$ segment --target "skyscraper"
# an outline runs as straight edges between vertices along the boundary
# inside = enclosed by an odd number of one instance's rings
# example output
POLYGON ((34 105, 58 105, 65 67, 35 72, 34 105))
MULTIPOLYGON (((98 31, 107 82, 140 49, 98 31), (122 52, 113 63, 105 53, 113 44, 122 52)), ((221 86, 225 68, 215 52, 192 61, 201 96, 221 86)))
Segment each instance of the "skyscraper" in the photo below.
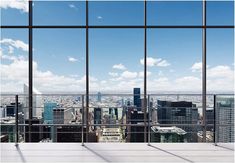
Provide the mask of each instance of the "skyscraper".
MULTIPOLYGON (((127 141, 134 142, 144 142, 144 137, 146 136, 147 138, 147 132, 145 136, 144 133, 144 113, 141 111, 133 110, 129 110, 128 113, 130 115, 127 115, 127 124, 138 124, 141 126, 131 126, 127 127, 127 141)), ((146 117, 147 120, 149 115, 149 114, 147 112, 146 117)))
POLYGON ((98 92, 97 95, 97 101, 100 102, 101 102, 101 92, 98 92))
POLYGON ((4 118, 6 116, 5 111, 6 109, 4 107, 0 106, 0 118, 4 118))
MULTIPOLYGON (((164 101, 158 100, 157 116, 158 122, 158 123, 163 124, 197 124, 198 114, 198 110, 196 107, 196 105, 191 102, 183 101, 171 102, 173 101, 164 101)), ((198 129, 194 126, 182 126, 179 128, 181 128, 187 132, 187 140, 190 142, 197 142, 197 135, 198 129)))
MULTIPOLYGON (((102 114, 102 109, 100 108, 94 108, 94 124, 101 124, 102 114)), ((97 126, 94 127, 97 128, 97 126)))
POLYGON ((43 119, 44 117, 44 123, 50 123, 48 124, 53 123, 53 108, 54 110, 57 106, 57 104, 55 103, 44 103, 44 114, 43 119))
POLYGON ((134 102, 134 106, 136 106, 138 111, 141 111, 141 102, 140 95, 141 93, 140 88, 134 88, 133 93, 134 102))
MULTIPOLYGON (((10 103, 10 104, 6 106, 6 116, 15 116, 16 112, 15 114, 16 108, 15 107, 15 103, 10 103)), ((23 107, 21 103, 18 103, 18 113, 22 112, 23 107)))
POLYGON ((74 108, 55 108, 57 109, 53 109, 53 123, 56 124, 68 124, 72 121, 70 120, 73 120, 74 108))
POLYGON ((217 132, 216 137, 217 135, 217 141, 226 143, 227 142, 234 142, 234 97, 219 97, 217 98, 216 109, 216 121, 218 122, 216 132, 217 132))
POLYGON ((118 109, 116 108, 109 108, 109 115, 112 117, 116 116, 115 117, 115 119, 118 120, 118 109))
MULTIPOLYGON (((68 124, 73 120, 74 108, 55 108, 57 109, 53 109, 53 124, 68 124)), ((59 127, 53 127, 53 142, 57 142, 57 128, 59 127)))

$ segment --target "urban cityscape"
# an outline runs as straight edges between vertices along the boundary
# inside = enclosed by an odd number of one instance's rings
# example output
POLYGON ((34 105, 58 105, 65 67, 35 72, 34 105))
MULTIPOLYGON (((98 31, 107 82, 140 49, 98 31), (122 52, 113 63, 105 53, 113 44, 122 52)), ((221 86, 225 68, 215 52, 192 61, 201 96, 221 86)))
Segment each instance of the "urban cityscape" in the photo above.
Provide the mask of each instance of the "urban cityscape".
MULTIPOLYGON (((145 126, 150 128, 150 142, 203 142, 202 137, 202 112, 201 95, 194 94, 194 95, 173 94, 165 95, 149 95, 149 99, 147 99, 147 105, 146 122, 151 124, 144 124, 144 99, 142 96, 140 88, 133 88, 133 96, 124 94, 116 95, 103 94, 100 92, 90 96, 89 103, 88 119, 81 114, 85 114, 84 100, 84 95, 44 95, 34 89, 33 114, 33 124, 41 124, 38 126, 33 126, 32 142, 82 142, 82 134, 84 134, 84 140, 88 142, 144 142, 144 135, 147 134, 144 130, 145 126), (88 125, 88 130, 85 129, 88 125)), ((234 101, 233 96, 219 95, 214 99, 214 95, 208 95, 207 102, 206 119, 207 121, 206 142, 214 142, 214 117, 217 116, 221 124, 218 124, 218 135, 220 135, 217 141, 226 142, 232 142, 234 139, 234 101), (214 112, 214 100, 217 101, 216 108, 218 111, 218 116, 214 112), (222 126, 225 122, 229 126, 222 126)), ((1 96, 1 142, 15 142, 14 128, 15 120, 15 108, 14 97, 10 96, 1 96), (9 126, 6 124, 13 124, 13 126, 9 126)), ((28 123, 28 114, 27 97, 20 97, 18 115, 19 113, 19 124, 22 125, 19 130, 21 142, 28 142, 28 135, 27 126, 23 126, 28 123)), ((27 90, 27 85, 24 85, 24 90, 27 90)))

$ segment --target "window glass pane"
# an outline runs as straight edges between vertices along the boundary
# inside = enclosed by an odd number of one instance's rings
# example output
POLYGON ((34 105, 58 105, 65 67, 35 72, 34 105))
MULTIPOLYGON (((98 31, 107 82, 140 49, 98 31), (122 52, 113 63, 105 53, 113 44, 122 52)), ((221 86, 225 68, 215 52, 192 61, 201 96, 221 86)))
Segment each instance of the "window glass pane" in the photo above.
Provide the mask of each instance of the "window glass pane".
POLYGON ((1 25, 27 25, 28 23, 28 3, 27 1, 23 1, 13 2, 8 0, 5 0, 1 1, 0 10, 1 8, 1 25), (15 5, 12 3, 16 3, 15 5))
POLYGON ((210 1, 208 2, 207 3, 207 25, 234 25, 234 1, 210 1))
POLYGON ((23 85, 28 83, 28 30, 26 29, 1 29, 1 46, 0 50, 1 66, 0 70, 1 78, 1 92, 8 93, 19 93, 23 94, 23 85))
POLYGON ((208 93, 233 93, 234 91, 234 33, 233 29, 208 29, 207 32, 207 85, 208 93))
MULTIPOLYGON (((110 141, 121 142, 137 142, 133 137, 137 137, 137 134, 133 132, 133 127, 120 127, 114 126, 120 124, 126 124, 126 120, 130 122, 133 117, 127 117, 128 108, 124 106, 132 106, 132 109, 142 110, 141 103, 142 98, 140 94, 144 92, 143 88, 144 82, 144 74, 143 72, 144 68, 143 64, 144 52, 144 29, 90 29, 89 34, 89 58, 90 78, 89 82, 90 93, 89 100, 90 98, 89 116, 90 117, 89 123, 93 124, 102 124, 102 126, 90 126, 90 128, 94 128, 99 134, 104 134, 99 137, 99 142, 106 142, 110 141), (121 136, 117 137, 107 138, 108 132, 113 132, 121 136), (134 88, 137 88, 135 92, 136 96, 130 95, 124 96, 123 93, 134 94, 134 88), (124 137, 125 134, 129 136, 124 137), (109 131, 110 128, 113 131, 109 131)), ((143 128, 141 128, 138 134, 140 138, 139 139, 143 141, 143 128)), ((139 114, 143 117, 143 112, 139 114)))
POLYGON ((49 1, 35 1, 33 4, 33 23, 36 25, 84 25, 85 23, 85 2, 83 1, 53 1, 55 2, 49 1))
POLYGON ((147 37, 148 39, 148 58, 147 60, 148 70, 151 75, 148 78, 148 92, 159 92, 157 93, 169 92, 173 93, 177 92, 181 93, 185 92, 190 93, 201 93, 201 87, 202 89, 201 80, 201 71, 200 69, 202 65, 202 29, 149 29, 147 37))
POLYGON ((52 93, 65 92, 84 92, 85 88, 85 34, 85 30, 81 29, 34 29, 33 33, 34 53, 34 71, 33 69, 34 77, 34 87, 41 92, 48 92, 52 93))
MULTIPOLYGON (((1 122, 1 136, 6 137, 8 142, 15 142, 15 125, 14 127, 15 122, 14 118, 16 114, 15 105, 15 95, 18 94, 18 112, 19 124, 24 124, 25 116, 28 112, 28 89, 24 89, 24 86, 28 84, 28 29, 1 29, 0 52, 0 82, 1 84, 0 89, 1 97, 0 101, 1 105, 0 108, 1 116, 0 114, 1 122), (14 126, 8 126, 12 124, 14 126)), ((19 126, 19 135, 20 139, 24 138, 24 126, 19 126)))
POLYGON ((98 91, 115 93, 116 92, 127 92, 132 93, 133 87, 138 87, 143 88, 143 67, 144 47, 143 40, 144 34, 144 30, 140 29, 91 29, 89 34, 90 62, 89 60, 90 72, 90 88, 91 92, 98 92, 98 91))
POLYGON ((201 25, 202 23, 202 2, 190 1, 186 2, 186 1, 151 1, 147 2, 147 24, 150 25, 201 25))
POLYGON ((143 25, 144 21, 144 3, 142 2, 127 2, 129 1, 113 2, 100 1, 96 2, 89 2, 89 25, 143 25))

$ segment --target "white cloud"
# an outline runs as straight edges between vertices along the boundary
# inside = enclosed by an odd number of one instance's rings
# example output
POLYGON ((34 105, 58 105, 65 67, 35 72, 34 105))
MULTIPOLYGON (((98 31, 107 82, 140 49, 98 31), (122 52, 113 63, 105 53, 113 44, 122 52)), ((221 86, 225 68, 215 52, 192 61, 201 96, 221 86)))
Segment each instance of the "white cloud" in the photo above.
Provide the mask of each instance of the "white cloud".
MULTIPOLYGON (((151 67, 155 66, 162 67, 166 67, 170 65, 170 63, 168 61, 164 60, 161 58, 157 58, 147 57, 147 66, 151 67)), ((140 61, 141 64, 144 65, 144 59, 143 57, 140 61)))
POLYGON ((69 4, 69 7, 71 8, 75 8, 77 7, 73 4, 69 4))
POLYGON ((107 81, 106 80, 102 80, 101 83, 101 84, 105 84, 103 85, 107 84, 107 81))
POLYGON ((23 12, 28 12, 28 0, 2 0, 0 4, 0 8, 4 8, 5 9, 10 8, 17 9, 23 12))
POLYGON ((4 39, 0 40, 0 43, 6 45, 8 45, 14 47, 18 49, 20 49, 24 51, 28 51, 28 44, 27 44, 20 40, 15 40, 7 38, 2 38, 4 39))
MULTIPOLYGON (((207 66, 207 90, 213 92, 220 91, 224 92, 228 92, 234 90, 234 84, 233 86, 234 80, 234 71, 230 66, 224 65, 218 65, 213 67, 211 67, 207 66)), ((196 62, 191 68, 193 73, 194 72, 202 72, 202 64, 201 62, 196 62)))
POLYGON ((79 60, 77 59, 72 57, 68 57, 68 61, 73 62, 77 62, 79 60))
POLYGON ((118 73, 110 72, 108 74, 113 77, 117 77, 118 75, 118 73))
POLYGON ((103 19, 103 17, 101 16, 97 16, 97 19, 103 19))
MULTIPOLYGON (((84 91, 85 89, 85 76, 84 76, 79 79, 72 77, 60 75, 57 75, 50 71, 43 71, 39 70, 38 64, 34 61, 33 63, 34 81, 34 87, 41 91, 76 91, 74 90, 80 91, 84 91)), ((1 64, 1 68, 0 72, 1 76, 1 90, 4 92, 14 91, 15 92, 22 92, 24 83, 28 83, 28 61, 18 58, 14 60, 13 61, 13 62, 7 65, 5 64, 1 64)), ((95 79, 91 78, 91 82, 95 79)))
POLYGON ((129 79, 136 78, 138 74, 137 72, 124 71, 121 75, 122 78, 129 79))
POLYGON ((3 54, 2 49, 0 46, 0 56, 1 58, 3 54))
MULTIPOLYGON (((193 64, 191 68, 192 72, 202 72, 202 62, 197 62, 193 64)), ((207 65, 207 69, 211 66, 207 65)))
POLYGON ((126 67, 122 64, 121 63, 119 64, 112 65, 114 66, 111 68, 121 70, 126 70, 126 67))
POLYGON ((208 70, 207 68, 207 76, 210 78, 233 78, 234 74, 234 71, 228 66, 223 65, 219 65, 219 66, 209 68, 208 70))
POLYGON ((200 71, 201 73, 202 67, 202 62, 197 62, 193 64, 191 68, 192 72, 196 72, 200 71))
POLYGON ((178 78, 172 83, 173 90, 178 91, 201 91, 202 84, 202 80, 201 79, 194 76, 186 76, 178 78))
POLYGON ((163 76, 163 72, 160 70, 159 69, 158 76, 163 76))
POLYGON ((69 8, 76 10, 78 10, 77 6, 73 4, 69 4, 69 6, 68 4, 69 8))
POLYGON ((158 64, 157 62, 157 66, 161 67, 165 67, 170 66, 170 62, 169 64, 166 60, 161 60, 158 64))
MULTIPOLYGON (((28 63, 27 59, 23 56, 19 55, 7 55, 3 54, 4 50, 10 51, 9 46, 22 50, 26 50, 22 44, 17 44, 14 40, 8 39, 11 41, 4 41, 3 45, 7 47, 0 48, 0 55, 1 59, 9 60, 9 62, 2 63, 0 68, 1 82, 1 88, 2 92, 10 91, 13 92, 22 92, 24 83, 28 83, 28 63)), ((42 71, 36 61, 33 62, 34 82, 34 87, 43 92, 47 91, 51 92, 62 91, 84 91, 85 87, 86 75, 81 76, 77 74, 75 75, 58 75, 51 71, 42 71)), ((132 91, 133 87, 143 87, 143 71, 137 72, 126 71, 118 73, 114 72, 108 72, 110 78, 102 77, 102 80, 91 76, 89 77, 90 81, 90 89, 94 91, 100 90, 105 91, 132 91)), ((160 76, 156 74, 157 78, 154 78, 154 74, 149 78, 147 86, 149 91, 196 91, 201 92, 201 78, 190 75, 176 78, 168 78, 164 76, 160 76)), ((207 70, 208 83, 207 87, 208 91, 221 91, 226 92, 234 90, 234 71, 232 67, 225 65, 217 65, 219 66, 209 67, 207 70)), ((118 66, 114 66, 115 68, 122 69, 126 67, 120 63, 118 66)), ((200 67, 195 64, 192 69, 200 70, 200 67)), ((147 72, 148 77, 152 72, 147 72)), ((14 53, 19 51, 13 51, 14 53)))
POLYGON ((9 54, 13 54, 14 52, 14 48, 11 46, 8 47, 8 52, 9 54))
MULTIPOLYGON (((140 71, 142 72, 139 72, 138 76, 141 78, 145 77, 144 76, 144 71, 140 71)), ((152 73, 148 71, 147 72, 147 77, 151 75, 152 73)))
MULTIPOLYGON (((22 51, 25 51, 27 45, 21 41, 17 40, 17 41, 10 39, 5 39, 1 41, 0 56, 2 60, 8 60, 8 62, 2 62, 0 66, 1 89, 2 92, 21 92, 22 94, 23 88, 23 84, 28 82, 28 61, 26 57, 19 55, 15 54, 7 55, 3 54, 3 49, 7 49, 10 46, 17 48, 22 51)), ((41 91, 76 91, 74 90, 81 91, 85 91, 85 76, 81 77, 82 78, 76 77, 71 77, 70 75, 66 76, 62 75, 58 75, 50 71, 43 71, 39 69, 37 62, 33 61, 33 67, 34 87, 41 91)), ((90 76, 90 81, 94 81, 98 79, 91 77, 90 76)), ((12 50, 8 50, 8 52, 12 50)), ((13 51, 14 53, 17 51, 13 51)))
POLYGON ((76 74, 70 74, 69 76, 73 78, 78 78, 80 76, 76 74))
POLYGON ((1 54, 1 59, 9 60, 12 61, 17 60, 17 57, 12 55, 7 55, 1 54))

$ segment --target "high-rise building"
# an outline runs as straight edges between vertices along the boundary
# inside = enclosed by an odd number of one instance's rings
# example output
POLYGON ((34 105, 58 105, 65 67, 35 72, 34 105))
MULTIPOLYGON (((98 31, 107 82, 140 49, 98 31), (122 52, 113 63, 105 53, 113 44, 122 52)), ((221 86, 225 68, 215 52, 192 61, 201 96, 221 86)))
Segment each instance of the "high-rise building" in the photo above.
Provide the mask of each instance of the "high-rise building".
POLYGON ((100 102, 101 102, 101 92, 98 92, 97 95, 97 101, 100 102))
POLYGON ((53 110, 53 123, 56 124, 68 124, 73 120, 74 108, 56 108, 54 109, 53 110))
MULTIPOLYGON (((15 103, 10 103, 10 104, 6 106, 6 116, 15 116, 15 110, 16 112, 15 103)), ((23 105, 20 103, 18 103, 18 113, 21 113, 23 108, 23 105)))
POLYGON ((118 120, 118 109, 116 108, 109 108, 109 115, 113 117, 117 120, 118 120))
POLYGON ((141 111, 141 101, 140 97, 141 99, 140 95, 141 93, 140 88, 134 88, 133 93, 134 102, 134 106, 136 107, 138 111, 141 111))
POLYGON ((220 123, 217 124, 217 135, 217 141, 226 143, 229 142, 234 142, 234 97, 229 97, 223 96, 225 97, 217 97, 216 110, 216 121, 220 123))
MULTIPOLYGON (((31 126, 31 142, 38 142, 42 140, 43 138, 43 132, 44 134, 43 129, 45 127, 41 126, 31 126)), ((29 142, 29 129, 28 125, 26 125, 25 128, 25 142, 29 142)), ((31 121, 32 124, 41 124, 43 123, 41 118, 38 118, 34 117, 31 121)), ((29 123, 29 119, 25 119, 25 124, 30 124, 29 123)))
MULTIPOLYGON (((53 124, 69 124, 73 119, 74 112, 74 108, 55 108, 57 109, 53 109, 53 124)), ((59 127, 53 127, 53 142, 57 142, 57 128, 59 127)))
POLYGON ((207 108, 206 111, 206 117, 207 131, 209 131, 213 132, 214 128, 213 123, 214 125, 214 109, 212 108, 207 108))
MULTIPOLYGON (((94 108, 94 124, 101 124, 102 116, 102 109, 100 108, 94 108)), ((97 126, 94 127, 97 128, 97 126)))
MULTIPOLYGON (((41 92, 40 92, 34 88, 33 89, 33 101, 32 116, 35 117, 41 117, 42 113, 41 108, 43 103, 42 102, 42 96, 41 92)), ((29 119, 29 105, 28 107, 29 103, 28 96, 27 97, 29 90, 29 88, 27 84, 24 84, 23 88, 24 92, 24 115, 25 119, 29 119)))
POLYGON ((197 137, 198 128, 192 125, 195 124, 197 124, 198 114, 198 110, 196 107, 196 105, 191 102, 183 101, 171 102, 173 101, 164 101, 158 100, 157 116, 158 122, 158 123, 163 124, 173 124, 171 125, 178 124, 186 124, 188 125, 179 127, 181 128, 187 132, 187 136, 186 134, 187 140, 189 142, 197 142, 198 138, 197 137), (191 125, 191 126, 187 124, 193 124, 191 125))
POLYGON ((0 136, 4 136, 5 138, 5 140, 3 141, 13 142, 15 141, 15 126, 14 128, 15 121, 15 117, 6 117, 2 119, 1 118, 0 125, 0 136), (6 124, 8 125, 5 125, 6 124))
MULTIPOLYGON (((139 126, 131 126, 127 127, 127 141, 134 142, 144 142, 144 136, 148 137, 147 136, 147 132, 145 136, 144 133, 144 113, 142 111, 138 111, 136 109, 128 111, 127 120, 127 124, 139 124, 139 126)), ((148 116, 148 112, 146 115, 146 122, 147 122, 148 116)), ((145 124, 147 125, 147 123, 145 124)))
POLYGON ((46 124, 50 123, 49 124, 53 123, 53 109, 56 109, 57 107, 57 103, 44 103, 44 110, 43 115, 44 123, 48 123, 46 124))
POLYGON ((0 118, 4 118, 6 116, 5 112, 6 114, 6 109, 5 108, 1 106, 0 109, 0 118))

